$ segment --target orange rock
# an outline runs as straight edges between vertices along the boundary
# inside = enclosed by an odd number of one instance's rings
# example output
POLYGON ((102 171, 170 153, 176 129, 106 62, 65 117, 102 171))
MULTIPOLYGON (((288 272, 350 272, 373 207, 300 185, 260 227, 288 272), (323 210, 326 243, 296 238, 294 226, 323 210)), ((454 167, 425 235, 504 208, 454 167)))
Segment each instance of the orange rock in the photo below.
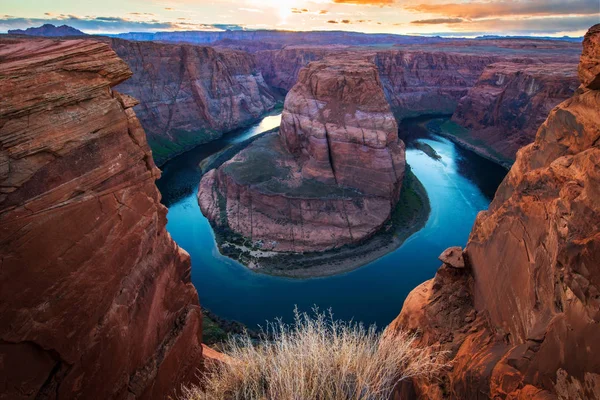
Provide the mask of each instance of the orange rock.
POLYGON ((131 107, 135 101, 110 89, 131 76, 129 68, 106 44, 85 40, 19 40, 1 39, 0 44, 0 230, 0 384, 3 399, 45 398, 126 399, 137 398, 154 399, 173 394, 180 384, 194 382, 201 359, 201 315, 196 292, 190 281, 190 262, 188 254, 174 243, 165 229, 166 211, 154 182, 161 175, 154 163, 142 128, 131 107))
MULTIPOLYGON (((409 295, 409 299, 418 299, 418 304, 406 304, 398 318, 385 332, 389 338, 399 328, 417 329, 413 321, 418 321, 424 342, 449 350, 453 358, 452 368, 441 377, 441 383, 413 381, 415 392, 423 398, 469 398, 548 399, 557 397, 567 399, 600 398, 600 366, 597 355, 600 351, 600 150, 600 91, 588 86, 596 79, 584 74, 582 88, 571 98, 553 109, 538 131, 535 142, 519 151, 516 161, 488 209, 478 215, 466 249, 472 275, 448 280, 448 267, 442 267, 436 276, 432 291, 428 296, 409 295), (476 314, 475 319, 461 327, 456 324, 456 315, 465 315, 476 314), (457 296, 462 290, 470 302, 457 302, 457 296)), ((599 71, 600 55, 597 51, 600 30, 598 24, 586 35, 582 59, 586 71, 599 71)))

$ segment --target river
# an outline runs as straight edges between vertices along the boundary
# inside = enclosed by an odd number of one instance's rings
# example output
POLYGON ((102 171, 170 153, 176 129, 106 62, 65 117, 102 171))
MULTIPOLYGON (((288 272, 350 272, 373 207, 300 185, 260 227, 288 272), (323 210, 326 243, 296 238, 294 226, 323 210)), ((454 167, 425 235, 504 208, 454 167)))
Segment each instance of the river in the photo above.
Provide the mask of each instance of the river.
POLYGON ((229 145, 241 141, 279 125, 281 115, 270 115, 252 127, 227 134, 219 140, 200 146, 169 161, 163 167, 163 174, 157 184, 163 196, 163 203, 169 208, 167 229, 178 244, 190 253, 192 261, 192 280, 198 291, 201 305, 223 318, 240 321, 253 328, 277 317, 289 321, 293 316, 293 309, 296 304, 301 310, 310 310, 314 305, 323 310, 331 308, 336 318, 385 326, 397 316, 408 293, 422 282, 433 277, 440 263, 437 257, 447 247, 465 244, 477 213, 487 208, 497 187, 506 173, 503 168, 469 151, 458 147, 451 141, 428 132, 424 125, 429 119, 415 119, 401 124, 400 131, 407 143, 407 162, 426 189, 431 203, 431 214, 424 228, 407 239, 400 248, 371 263, 351 272, 331 277, 299 280, 257 274, 218 252, 210 224, 202 214, 195 198, 201 174, 198 165, 203 159, 229 145), (410 146, 416 140, 429 144, 441 156, 441 160, 434 160, 421 151, 410 146))

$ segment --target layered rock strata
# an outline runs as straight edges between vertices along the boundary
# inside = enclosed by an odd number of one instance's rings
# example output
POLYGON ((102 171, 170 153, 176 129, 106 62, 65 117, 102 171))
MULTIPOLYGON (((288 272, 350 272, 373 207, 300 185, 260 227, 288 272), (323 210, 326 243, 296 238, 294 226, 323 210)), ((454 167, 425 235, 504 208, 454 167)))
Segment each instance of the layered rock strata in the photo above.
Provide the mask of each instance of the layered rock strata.
POLYGON ((0 254, 0 399, 157 399, 176 394, 181 384, 195 382, 197 369, 202 364, 201 315, 196 291, 190 282, 190 260, 186 252, 177 246, 166 231, 166 208, 159 203, 160 195, 154 183, 160 174, 154 163, 142 128, 132 108, 137 101, 110 88, 132 76, 129 68, 107 45, 87 40, 0 40, 0 254))
POLYGON ((449 351, 453 363, 438 383, 412 382, 419 398, 438 398, 585 399, 600 398, 600 366, 598 362, 600 330, 600 196, 600 89, 597 84, 600 74, 600 25, 596 25, 586 34, 579 76, 582 84, 574 96, 553 109, 538 131, 534 143, 520 150, 515 163, 499 189, 488 211, 479 213, 464 254, 466 269, 456 269, 444 264, 433 280, 424 283, 409 295, 399 316, 386 330, 386 336, 392 338, 399 327, 419 332, 421 342, 438 346, 449 351))
POLYGON ((311 61, 320 60, 332 54, 353 54, 369 58, 376 64, 385 94, 397 119, 428 114, 451 114, 460 100, 475 83, 483 70, 489 64, 500 59, 496 56, 484 54, 480 55, 449 53, 435 50, 431 52, 410 50, 392 50, 376 51, 365 49, 352 49, 341 47, 296 47, 290 46, 280 50, 257 52, 257 61, 267 83, 276 88, 290 90, 297 81, 300 70, 311 61))
POLYGON ((134 75, 116 88, 120 91, 139 99, 140 103, 135 110, 146 132, 156 162, 160 165, 169 158, 195 146, 221 137, 223 133, 251 124, 275 107, 276 99, 257 68, 253 55, 240 51, 188 45, 166 44, 147 42, 133 42, 111 38, 110 43, 115 52, 129 65, 134 75))
POLYGON ((503 158, 514 161, 517 150, 533 141, 537 130, 554 107, 571 96, 579 84, 577 72, 572 63, 532 63, 501 62, 489 65, 483 72, 476 83, 460 101, 452 119, 455 122, 469 130, 468 137, 470 142, 479 144, 483 153, 488 148, 503 158))
POLYGON ((337 58, 312 63, 300 73, 299 81, 286 98, 279 135, 271 134, 257 140, 220 167, 207 173, 201 181, 198 198, 202 211, 217 227, 229 229, 247 238, 262 249, 297 252, 326 250, 357 242, 375 233, 388 219, 398 199, 405 168, 405 151, 403 142, 398 139, 396 122, 385 99, 375 65, 362 59, 348 58, 337 58))

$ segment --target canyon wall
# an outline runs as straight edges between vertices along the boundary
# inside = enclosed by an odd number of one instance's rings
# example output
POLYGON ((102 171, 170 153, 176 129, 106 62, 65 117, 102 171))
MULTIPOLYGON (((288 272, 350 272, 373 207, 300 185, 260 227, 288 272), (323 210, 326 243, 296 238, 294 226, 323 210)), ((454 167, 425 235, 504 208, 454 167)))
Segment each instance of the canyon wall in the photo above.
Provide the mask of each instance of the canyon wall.
POLYGON ((419 51, 413 46, 397 49, 378 50, 343 46, 289 46, 282 49, 259 51, 257 55, 258 66, 269 86, 288 92, 296 82, 300 70, 311 61, 320 60, 329 55, 355 54, 370 58, 377 66, 385 94, 397 119, 440 114, 453 115, 452 121, 457 125, 441 132, 459 143, 507 166, 513 162, 517 150, 533 141, 537 127, 542 123, 551 109, 570 96, 578 85, 576 74, 577 59, 571 54, 576 45, 569 43, 529 40, 505 41, 484 41, 478 40, 423 45, 419 51))
POLYGON ((437 384, 414 380, 412 388, 404 386, 403 390, 414 390, 420 398, 436 398, 587 399, 600 398, 600 341, 600 150, 600 25, 596 25, 586 34, 579 72, 581 84, 574 96, 555 107, 538 131, 534 142, 518 151, 516 161, 488 209, 478 215, 464 254, 466 268, 444 264, 433 279, 417 287, 407 298, 400 315, 387 329, 385 335, 390 339, 400 327, 418 333, 420 342, 438 346, 449 351, 453 362, 437 384))
POLYGON ((577 72, 572 63, 531 63, 529 59, 522 62, 499 62, 487 66, 475 84, 460 101, 451 120, 468 129, 468 142, 474 143, 485 152, 485 148, 490 148, 504 158, 514 161, 517 150, 533 141, 537 130, 552 108, 571 96, 579 84, 577 72))
POLYGON ((2 39, 0 45, 0 279, 0 399, 158 399, 174 394, 181 384, 195 381, 198 367, 202 365, 201 334, 201 315, 196 291, 190 281, 190 260, 186 252, 177 246, 166 231, 166 208, 160 204, 160 195, 154 183, 160 174, 154 163, 142 128, 132 108, 137 101, 110 88, 131 77, 131 71, 106 44, 85 40, 60 41, 45 39, 18 40, 2 39))
POLYGON ((423 115, 440 114, 453 114, 459 101, 475 83, 486 66, 499 59, 492 55, 478 55, 441 52, 406 51, 395 50, 377 52, 374 57, 375 62, 378 67, 384 89, 393 111, 398 119, 423 115))
POLYGON ((286 98, 279 135, 271 134, 258 139, 219 168, 208 173, 202 178, 198 198, 202 211, 215 226, 231 230, 249 239, 261 249, 298 252, 326 250, 357 242, 373 234, 388 220, 398 198, 405 168, 404 143, 397 137, 397 126, 384 95, 375 65, 363 58, 345 57, 310 63, 300 74, 300 79, 286 98))
POLYGON ((330 54, 361 54, 372 59, 377 66, 384 91, 394 113, 398 119, 426 114, 451 114, 460 100, 475 83, 486 66, 500 58, 490 55, 455 54, 438 51, 389 50, 375 51, 367 49, 351 49, 343 47, 290 47, 279 50, 257 52, 257 62, 267 83, 272 86, 287 91, 296 83, 300 70, 311 61, 319 60, 330 54))
POLYGON ((251 124, 275 107, 276 99, 257 68, 254 57, 246 52, 208 47, 128 41, 117 39, 109 39, 111 47, 129 66, 134 75, 116 88, 120 91, 139 99, 140 103, 135 110, 146 132, 155 162, 159 165, 177 154, 220 137, 224 133, 251 124))

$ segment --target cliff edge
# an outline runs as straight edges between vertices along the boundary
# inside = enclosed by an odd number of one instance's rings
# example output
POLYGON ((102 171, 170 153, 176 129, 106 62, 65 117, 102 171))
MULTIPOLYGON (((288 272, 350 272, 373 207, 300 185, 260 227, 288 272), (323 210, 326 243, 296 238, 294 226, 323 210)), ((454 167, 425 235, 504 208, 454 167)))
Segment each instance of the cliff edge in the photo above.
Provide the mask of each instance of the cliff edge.
POLYGON ((0 45, 0 272, 0 399, 133 399, 158 399, 174 393, 182 383, 195 382, 197 368, 202 365, 201 316, 196 290, 190 282, 190 262, 188 254, 177 246, 166 231, 166 208, 159 203, 160 195, 154 183, 161 173, 155 166, 142 128, 132 108, 137 101, 110 88, 132 76, 129 68, 106 44, 85 40, 62 41, 45 39, 20 40, 2 39, 0 45))
POLYGON ((403 327, 418 333, 421 341, 449 350, 453 366, 433 385, 414 380, 412 388, 420 398, 464 398, 561 399, 600 398, 600 323, 600 118, 600 25, 596 25, 586 34, 579 72, 581 85, 574 96, 553 109, 538 131, 534 142, 518 152, 516 161, 488 209, 478 215, 464 254, 465 268, 444 264, 433 279, 417 287, 406 300, 400 315, 386 330, 386 335, 392 339, 396 330, 403 327))

